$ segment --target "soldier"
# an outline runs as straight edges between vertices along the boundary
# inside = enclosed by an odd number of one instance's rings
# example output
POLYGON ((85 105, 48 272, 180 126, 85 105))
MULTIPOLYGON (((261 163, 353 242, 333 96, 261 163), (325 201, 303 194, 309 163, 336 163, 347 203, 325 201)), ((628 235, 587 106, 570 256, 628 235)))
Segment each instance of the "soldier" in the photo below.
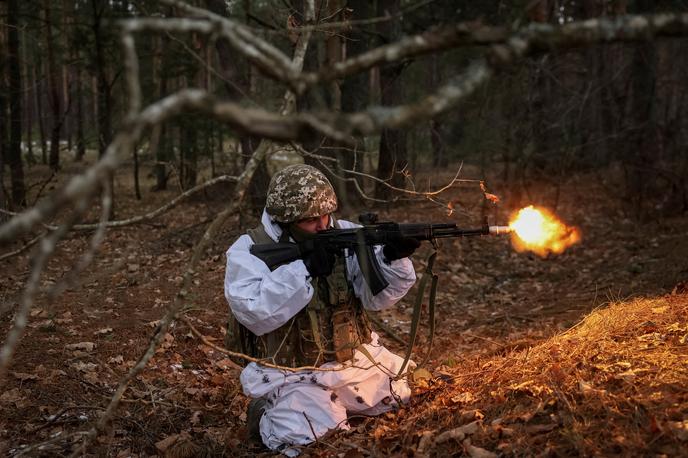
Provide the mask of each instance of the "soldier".
POLYGON ((337 199, 332 185, 320 171, 308 165, 293 165, 276 173, 271 181, 260 225, 237 239, 227 252, 225 292, 234 321, 228 332, 230 348, 283 367, 295 368, 309 366, 319 369, 281 370, 250 362, 241 373, 243 392, 252 398, 247 417, 249 433, 255 439, 261 439, 268 448, 293 456, 299 453, 297 447, 311 442, 332 428, 348 429, 347 413, 375 415, 391 410, 410 397, 410 389, 405 379, 395 379, 403 360, 380 344, 378 335, 370 329, 364 310, 382 310, 394 304, 406 294, 417 279, 409 257, 420 244, 416 239, 402 239, 376 249, 376 255, 389 286, 374 297, 365 282, 355 256, 350 252, 341 257, 318 247, 304 258, 271 269, 248 250, 253 243, 300 242, 325 229, 358 227, 353 222, 335 219, 333 213, 337 208, 337 199))

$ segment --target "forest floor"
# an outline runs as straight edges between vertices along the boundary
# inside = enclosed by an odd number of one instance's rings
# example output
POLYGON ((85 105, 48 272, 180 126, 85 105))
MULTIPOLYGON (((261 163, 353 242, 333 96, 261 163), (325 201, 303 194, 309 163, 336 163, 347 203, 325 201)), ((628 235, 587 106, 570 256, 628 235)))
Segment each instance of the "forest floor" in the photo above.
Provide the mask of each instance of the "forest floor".
MULTIPOLYGON (((566 223, 580 227, 583 240, 560 255, 544 258, 514 251, 507 237, 444 241, 434 271, 440 275, 434 344, 425 365, 435 378, 415 383, 412 403, 393 414, 354 421, 351 431, 334 433, 303 450, 305 455, 358 457, 373 455, 457 456, 532 455, 554 456, 589 455, 678 456, 688 448, 688 217, 676 217, 638 224, 625 215, 618 198, 609 194, 597 176, 578 175, 561 182, 556 212, 566 223)), ((193 246, 232 193, 229 187, 216 187, 202 196, 191 198, 150 223, 110 230, 95 261, 75 285, 51 303, 39 295, 0 396, 0 455, 68 456, 106 406, 119 380, 143 353, 157 323, 177 292, 193 246)), ((245 456, 267 453, 246 441, 246 399, 242 393, 236 368, 223 354, 206 346, 178 321, 144 372, 129 387, 108 435, 100 436, 90 451, 94 456, 245 456)), ((256 223, 255 215, 233 216, 198 267, 188 299, 186 317, 211 341, 221 346, 228 309, 223 295, 224 251, 241 232, 256 223)), ((381 219, 409 222, 457 221, 461 227, 479 225, 484 204, 474 186, 452 188, 442 196, 460 210, 450 216, 433 202, 405 202, 380 210, 381 219)), ((118 219, 143 214, 173 199, 175 191, 145 192, 144 199, 137 202, 124 169, 116 179, 118 219)), ((0 303, 17 305, 30 268, 30 250, 0 262, 0 303)), ((68 273, 89 242, 89 233, 74 233, 63 242, 44 273, 41 286, 49 286, 68 273)), ((398 305, 378 316, 388 329, 403 339, 408 335, 415 289, 398 305)), ((425 309, 413 359, 423 360, 428 352, 425 309)), ((488 202, 491 224, 506 224, 509 212, 488 202)), ((430 247, 424 245, 412 259, 420 276, 430 247)), ((0 334, 3 342, 13 315, 0 316, 0 334)), ((36 167, 28 177, 38 182, 47 172, 36 167)), ((386 338, 389 347, 402 355, 406 347, 386 338)), ((539 203, 534 190, 532 200, 522 197, 522 204, 539 203)), ((508 190, 497 187, 490 192, 508 195, 508 190)), ((6 253, 20 245, 2 248, 6 253)))

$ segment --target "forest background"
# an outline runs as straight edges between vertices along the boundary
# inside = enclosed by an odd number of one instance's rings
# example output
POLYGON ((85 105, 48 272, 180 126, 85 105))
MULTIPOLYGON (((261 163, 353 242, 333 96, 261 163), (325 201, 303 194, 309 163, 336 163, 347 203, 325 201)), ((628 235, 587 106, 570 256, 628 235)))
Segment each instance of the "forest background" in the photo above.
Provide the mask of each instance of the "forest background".
MULTIPOLYGON (((228 449, 251 453, 242 442, 244 402, 231 361, 198 340, 221 345, 227 309, 222 294, 223 252, 236 236, 257 221, 271 173, 288 163, 301 160, 325 170, 339 191, 341 214, 353 220, 360 211, 377 211, 386 219, 456 221, 470 227, 484 220, 504 224, 512 211, 532 203, 548 207, 582 230, 583 242, 562 255, 543 259, 513 252, 505 240, 474 240, 451 244, 437 269, 445 274, 437 304, 443 320, 429 362, 444 373, 472 362, 546 342, 602 304, 636 296, 655 297, 684 291, 688 267, 685 222, 688 209, 688 70, 686 2, 678 0, 368 1, 67 1, 0 1, 0 186, 1 306, 0 395, 0 450, 70 454, 99 446, 98 452, 165 453, 174 443, 206 441, 216 454, 228 449)), ((673 400, 644 419, 634 439, 608 441, 620 450, 637 450, 639 440, 656 453, 681 443, 687 420, 686 391, 671 385, 673 400)), ((599 453, 561 419, 550 430, 524 431, 522 443, 502 450, 503 430, 485 432, 484 446, 505 452, 532 449, 539 441, 560 452, 599 453)), ((356 451, 387 447, 404 428, 364 422, 356 451)), ((409 327, 410 299, 378 318, 381 331, 402 340, 409 327)), ((402 446, 425 454, 424 432, 441 430, 439 423, 417 432, 402 446)), ((480 396, 462 385, 474 397, 453 403, 467 412, 480 396)), ((535 402, 535 417, 548 411, 535 402)))

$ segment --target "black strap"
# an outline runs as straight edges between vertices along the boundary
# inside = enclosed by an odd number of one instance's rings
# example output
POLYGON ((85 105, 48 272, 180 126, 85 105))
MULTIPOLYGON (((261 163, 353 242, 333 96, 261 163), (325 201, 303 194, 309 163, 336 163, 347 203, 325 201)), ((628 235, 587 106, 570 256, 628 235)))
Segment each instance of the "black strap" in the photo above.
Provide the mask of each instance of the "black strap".
POLYGON ((435 301, 438 278, 432 269, 437 255, 437 251, 433 251, 428 258, 426 268, 420 283, 415 303, 410 333, 410 338, 405 358, 397 375, 397 379, 401 377, 410 359, 417 334, 420 319, 422 303, 428 280, 432 278, 429 299, 430 329, 430 348, 424 362, 430 354, 434 335, 435 321, 435 301))

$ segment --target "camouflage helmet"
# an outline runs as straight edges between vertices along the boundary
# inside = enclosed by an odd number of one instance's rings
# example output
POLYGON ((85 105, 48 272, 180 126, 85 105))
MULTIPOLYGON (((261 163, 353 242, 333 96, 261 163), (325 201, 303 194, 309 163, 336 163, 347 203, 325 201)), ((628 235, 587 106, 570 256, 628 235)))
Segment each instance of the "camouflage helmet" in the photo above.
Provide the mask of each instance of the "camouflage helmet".
POLYGON ((314 167, 303 164, 289 166, 274 174, 270 182, 265 207, 267 212, 278 222, 287 223, 331 213, 337 209, 337 198, 334 190, 330 182, 323 173, 314 167))

